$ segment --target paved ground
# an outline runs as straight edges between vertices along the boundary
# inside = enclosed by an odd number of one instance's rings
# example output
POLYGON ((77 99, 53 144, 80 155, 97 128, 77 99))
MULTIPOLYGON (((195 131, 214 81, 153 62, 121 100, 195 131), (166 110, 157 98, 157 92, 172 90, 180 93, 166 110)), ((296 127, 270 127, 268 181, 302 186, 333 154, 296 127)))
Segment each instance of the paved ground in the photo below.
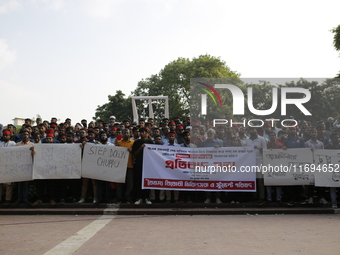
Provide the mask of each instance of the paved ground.
POLYGON ((267 254, 336 255, 340 255, 340 214, 328 214, 326 215, 196 215, 192 216, 186 215, 177 216, 171 215, 142 216, 114 215, 91 216, 45 215, 27 215, 17 216, 4 215, 0 216, 0 254, 87 254, 196 254, 237 254, 267 254))

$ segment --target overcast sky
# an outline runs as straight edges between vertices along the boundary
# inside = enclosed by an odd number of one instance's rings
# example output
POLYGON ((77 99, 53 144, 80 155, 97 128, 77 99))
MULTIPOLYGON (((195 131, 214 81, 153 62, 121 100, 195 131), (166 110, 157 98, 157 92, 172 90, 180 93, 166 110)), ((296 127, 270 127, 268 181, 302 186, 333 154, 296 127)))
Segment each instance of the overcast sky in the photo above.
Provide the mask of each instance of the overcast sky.
POLYGON ((122 90, 127 96, 136 88, 138 81, 160 71, 165 65, 179 57, 192 58, 204 54, 220 57, 232 70, 240 73, 243 78, 264 77, 334 77, 340 70, 340 59, 332 44, 333 35, 329 30, 340 24, 339 12, 340 8, 340 1, 272 1, 180 0, 42 0, 0 0, 0 82, 1 94, 0 105, 1 109, 0 122, 5 125, 12 122, 15 117, 32 118, 39 114, 47 120, 54 116, 63 121, 69 116, 74 124, 84 118, 91 120, 98 105, 107 104, 109 94, 114 95, 117 90, 122 90))

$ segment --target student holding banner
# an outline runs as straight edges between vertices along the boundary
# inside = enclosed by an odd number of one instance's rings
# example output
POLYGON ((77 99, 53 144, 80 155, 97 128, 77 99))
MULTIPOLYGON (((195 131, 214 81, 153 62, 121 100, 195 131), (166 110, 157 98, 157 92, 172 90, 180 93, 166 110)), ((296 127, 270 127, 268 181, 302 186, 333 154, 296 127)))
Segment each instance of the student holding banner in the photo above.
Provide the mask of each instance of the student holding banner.
MULTIPOLYGON (((18 204, 22 202, 22 201, 27 205, 31 206, 32 204, 29 200, 28 198, 29 194, 29 190, 30 182, 28 181, 18 182, 18 193, 17 200, 14 204, 18 204)), ((35 153, 34 150, 34 144, 30 141, 29 140, 29 133, 27 130, 23 130, 21 134, 21 142, 17 143, 16 146, 31 146, 32 156, 33 157, 35 153)))
MULTIPOLYGON (((288 131, 288 137, 284 140, 284 144, 283 149, 296 148, 305 148, 304 141, 304 139, 297 136, 297 131, 296 127, 290 127, 288 131)), ((303 191, 302 186, 297 185, 293 185, 293 186, 286 187, 285 192, 285 194, 287 194, 289 200, 287 204, 289 206, 293 206, 296 202, 300 201, 300 204, 306 204, 306 202, 305 201, 301 201, 301 196, 303 191)))
MULTIPOLYGON (((317 130, 314 128, 310 130, 311 138, 307 141, 305 143, 305 147, 310 148, 313 150, 316 149, 324 149, 324 145, 322 141, 317 140, 317 130)), ((325 192, 325 188, 323 187, 318 187, 316 188, 318 195, 320 204, 328 204, 327 200, 324 198, 325 192)), ((307 185, 308 198, 307 200, 308 204, 313 204, 314 185, 309 185, 308 187, 307 185)))
MULTIPOLYGON (((214 129, 210 128, 207 132, 207 139, 201 142, 198 147, 213 147, 217 148, 219 147, 223 147, 223 141, 217 138, 216 137, 216 132, 214 129)), ((207 199, 203 202, 207 204, 211 203, 211 198, 214 193, 215 201, 218 204, 222 203, 221 198, 220 200, 221 194, 221 192, 205 192, 206 198, 207 199)))
POLYGON ((149 134, 149 130, 145 128, 140 128, 139 130, 141 139, 135 141, 133 145, 132 151, 135 158, 134 173, 134 185, 137 201, 136 199, 135 205, 140 205, 144 198, 147 205, 151 205, 152 203, 150 199, 150 191, 147 189, 142 190, 142 183, 143 161, 143 150, 145 146, 145 144, 153 144, 153 141, 150 139, 149 134))
MULTIPOLYGON (((249 131, 250 136, 248 140, 247 139, 246 147, 254 148, 256 151, 256 165, 258 166, 262 165, 263 161, 262 155, 263 149, 267 149, 267 144, 266 140, 262 137, 258 135, 256 127, 251 127, 250 126, 249 131)), ((258 202, 259 205, 263 205, 265 202, 265 193, 264 182, 264 178, 262 173, 258 171, 256 174, 257 180, 257 192, 259 201, 258 202)))
MULTIPOLYGON (((330 137, 331 141, 329 145, 326 146, 325 149, 338 150, 340 150, 340 137, 339 133, 332 133, 330 137)), ((330 187, 330 194, 332 206, 333 209, 336 209, 337 207, 337 194, 336 196, 337 188, 335 187, 330 187)))
MULTIPOLYGON (((281 149, 283 146, 284 145, 280 143, 278 139, 276 139, 276 135, 275 131, 270 131, 268 135, 269 135, 269 141, 267 144, 267 149, 281 149)), ((281 203, 282 197, 282 188, 279 186, 275 186, 276 198, 276 202, 281 203)), ((267 202, 272 202, 272 186, 266 186, 267 198, 267 202)), ((278 131, 281 132, 285 132, 283 131, 278 131)))
MULTIPOLYGON (((10 140, 11 136, 11 132, 7 129, 6 129, 1 132, 2 136, 1 142, 0 143, 0 147, 9 147, 16 146, 16 144, 15 142, 10 140)), ((5 183, 6 191, 5 201, 5 205, 9 205, 11 201, 12 197, 12 195, 13 187, 11 183, 5 183)), ((0 203, 2 199, 3 184, 1 183, 0 183, 0 203)))

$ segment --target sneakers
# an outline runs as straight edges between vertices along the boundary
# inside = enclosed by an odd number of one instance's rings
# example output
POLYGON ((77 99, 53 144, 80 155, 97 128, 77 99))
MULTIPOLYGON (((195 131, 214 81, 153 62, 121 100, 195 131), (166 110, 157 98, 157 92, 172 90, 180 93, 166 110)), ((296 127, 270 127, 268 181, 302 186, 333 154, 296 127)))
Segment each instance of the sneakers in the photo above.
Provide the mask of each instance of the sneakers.
POLYGON ((286 204, 289 206, 293 206, 295 202, 294 201, 290 201, 286 204))
POLYGON ((219 199, 221 198, 216 198, 216 202, 217 204, 221 204, 223 202, 219 199))
POLYGON ((308 204, 313 204, 313 198, 311 197, 309 197, 307 201, 308 204))
POLYGON ((333 203, 332 206, 333 209, 337 209, 337 203, 333 203))
POLYGON ((94 198, 93 200, 93 204, 97 204, 98 202, 97 198, 94 198))
POLYGON ((328 201, 324 198, 322 197, 319 201, 319 203, 326 205, 328 204, 328 201))
POLYGON ((210 198, 208 198, 203 202, 207 204, 211 203, 211 202, 210 198))
POLYGON ((145 203, 148 205, 152 205, 152 203, 150 199, 145 199, 145 203))
POLYGON ((78 202, 78 204, 85 203, 85 199, 83 198, 81 198, 78 202))
POLYGON ((140 205, 142 203, 142 199, 138 199, 134 204, 136 205, 140 205))

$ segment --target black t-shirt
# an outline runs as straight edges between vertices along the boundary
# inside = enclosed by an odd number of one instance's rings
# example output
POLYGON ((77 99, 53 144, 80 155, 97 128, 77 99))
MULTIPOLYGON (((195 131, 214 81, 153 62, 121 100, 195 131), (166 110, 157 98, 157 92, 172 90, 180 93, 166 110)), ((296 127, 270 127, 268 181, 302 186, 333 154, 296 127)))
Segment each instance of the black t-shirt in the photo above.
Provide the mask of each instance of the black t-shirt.
MULTIPOLYGON (((132 148, 132 152, 133 154, 144 144, 153 144, 153 141, 150 139, 143 140, 139 139, 140 140, 135 140, 135 141, 132 148)), ((141 150, 137 156, 135 158, 135 166, 142 166, 143 160, 143 150, 141 150)))

